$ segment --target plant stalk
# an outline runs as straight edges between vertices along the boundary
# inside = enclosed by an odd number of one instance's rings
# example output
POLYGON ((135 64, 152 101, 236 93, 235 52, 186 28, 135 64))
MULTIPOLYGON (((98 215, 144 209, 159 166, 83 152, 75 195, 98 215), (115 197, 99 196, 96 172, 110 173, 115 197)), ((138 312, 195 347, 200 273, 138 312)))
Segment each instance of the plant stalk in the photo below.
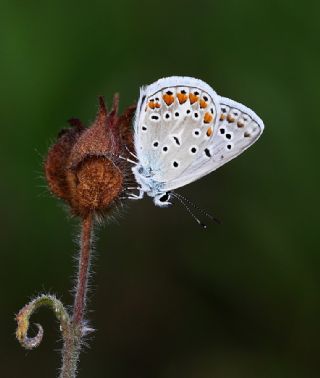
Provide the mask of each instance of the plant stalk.
POLYGON ((60 376, 60 378, 76 378, 77 365, 81 348, 81 344, 82 338, 86 333, 84 322, 84 318, 88 287, 88 281, 90 265, 92 229, 93 225, 93 214, 89 213, 82 221, 81 229, 80 252, 79 264, 76 283, 76 290, 72 318, 70 326, 62 330, 64 342, 62 353, 62 366, 60 376))
POLYGON ((75 298, 73 312, 73 322, 74 326, 81 326, 82 324, 86 303, 86 298, 88 283, 89 270, 90 266, 91 244, 91 238, 93 218, 93 214, 89 213, 82 221, 81 242, 80 255, 77 282, 75 298))

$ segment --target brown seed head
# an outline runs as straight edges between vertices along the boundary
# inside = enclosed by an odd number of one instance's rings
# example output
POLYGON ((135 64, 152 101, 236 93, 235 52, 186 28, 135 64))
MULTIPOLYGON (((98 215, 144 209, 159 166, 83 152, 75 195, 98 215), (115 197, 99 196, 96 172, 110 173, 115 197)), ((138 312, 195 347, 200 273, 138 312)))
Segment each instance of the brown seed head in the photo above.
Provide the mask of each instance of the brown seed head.
POLYGON ((68 122, 72 127, 61 132, 56 143, 50 149, 45 164, 45 173, 50 190, 58 197, 66 201, 70 206, 72 213, 83 217, 90 212, 103 213, 111 208, 123 190, 126 178, 130 172, 130 168, 125 161, 119 159, 119 155, 127 156, 129 150, 133 151, 131 121, 135 107, 131 107, 121 116, 117 116, 118 106, 118 98, 116 94, 112 110, 108 113, 102 97, 100 100, 99 112, 95 121, 89 128, 85 128, 78 119, 72 119, 68 122))

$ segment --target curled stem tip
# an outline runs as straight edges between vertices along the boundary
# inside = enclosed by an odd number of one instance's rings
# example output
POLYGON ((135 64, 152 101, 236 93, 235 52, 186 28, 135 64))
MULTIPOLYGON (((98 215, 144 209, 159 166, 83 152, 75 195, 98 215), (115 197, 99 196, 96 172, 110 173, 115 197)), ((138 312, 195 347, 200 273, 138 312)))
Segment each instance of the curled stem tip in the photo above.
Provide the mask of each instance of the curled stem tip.
POLYGON ((33 300, 23 307, 17 315, 16 318, 18 325, 16 332, 16 336, 21 345, 25 348, 30 350, 36 347, 41 343, 43 336, 43 329, 41 325, 36 323, 38 330, 37 334, 33 337, 28 337, 28 331, 30 327, 30 318, 33 313, 40 307, 45 306, 50 307, 54 312, 56 317, 60 322, 62 333, 68 327, 70 323, 70 319, 69 315, 61 302, 55 296, 49 295, 41 295, 33 300))

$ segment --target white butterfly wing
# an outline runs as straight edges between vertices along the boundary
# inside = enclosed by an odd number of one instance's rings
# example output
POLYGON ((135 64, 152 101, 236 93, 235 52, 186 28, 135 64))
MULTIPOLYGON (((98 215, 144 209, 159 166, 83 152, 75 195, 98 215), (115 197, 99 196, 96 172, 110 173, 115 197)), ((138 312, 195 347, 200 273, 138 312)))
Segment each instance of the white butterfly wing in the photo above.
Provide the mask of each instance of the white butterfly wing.
POLYGON ((218 97, 214 91, 205 82, 187 77, 170 77, 159 81, 141 90, 140 98, 137 108, 136 118, 134 124, 134 134, 136 153, 140 163, 143 167, 152 170, 153 181, 162 182, 167 182, 177 178, 186 169, 192 164, 198 151, 198 143, 208 141, 213 132, 214 122, 217 117, 217 110, 216 105, 218 97))
POLYGON ((220 116, 214 128, 214 133, 208 142, 201 146, 202 151, 194 162, 184 171, 182 175, 171 181, 166 183, 164 190, 171 190, 188 184, 212 172, 239 155, 256 142, 261 135, 264 129, 263 121, 250 109, 241 104, 230 99, 221 97, 220 100, 220 116))
POLYGON ((140 164, 151 173, 152 180, 163 184, 163 191, 173 190, 194 181, 216 169, 237 156, 256 141, 263 131, 263 122, 254 112, 242 105, 228 99, 219 97, 210 86, 200 80, 186 77, 172 77, 159 80, 155 83, 142 89, 138 105, 134 127, 134 134, 136 153, 140 164))

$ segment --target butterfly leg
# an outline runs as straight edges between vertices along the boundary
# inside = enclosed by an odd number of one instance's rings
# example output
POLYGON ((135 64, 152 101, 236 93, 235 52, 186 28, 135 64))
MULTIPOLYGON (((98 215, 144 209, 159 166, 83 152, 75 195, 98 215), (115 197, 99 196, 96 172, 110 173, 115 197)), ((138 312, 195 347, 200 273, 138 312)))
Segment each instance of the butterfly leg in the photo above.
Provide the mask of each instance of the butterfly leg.
POLYGON ((128 158, 124 157, 120 155, 119 154, 118 158, 125 161, 130 163, 134 165, 138 165, 136 164, 138 163, 128 158))
POLYGON ((143 198, 144 194, 144 192, 141 187, 129 187, 125 189, 128 190, 138 190, 138 194, 130 193, 127 198, 133 200, 138 200, 143 198))

